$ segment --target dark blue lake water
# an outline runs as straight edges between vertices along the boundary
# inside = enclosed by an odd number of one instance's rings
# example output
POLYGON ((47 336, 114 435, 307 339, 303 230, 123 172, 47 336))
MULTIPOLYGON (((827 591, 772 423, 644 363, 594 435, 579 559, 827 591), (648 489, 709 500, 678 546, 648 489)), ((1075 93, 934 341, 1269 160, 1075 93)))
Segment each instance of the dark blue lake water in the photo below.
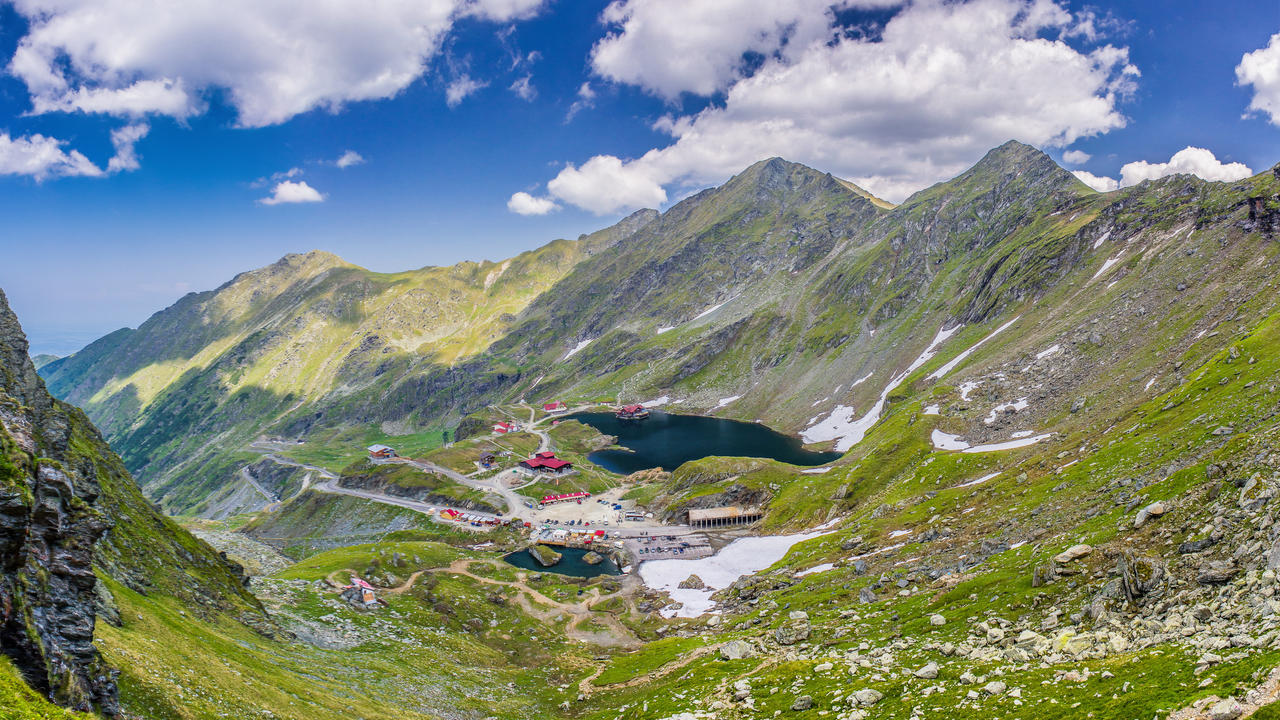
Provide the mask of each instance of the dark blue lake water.
POLYGON ((508 554, 503 559, 510 564, 520 568, 536 572, 551 572, 576 577, 594 577, 600 575, 617 575, 622 574, 616 564, 606 556, 602 563, 594 565, 583 562, 582 558, 588 551, 576 548, 560 547, 551 548, 562 555, 561 561, 552 567, 545 567, 531 556, 527 550, 522 550, 508 554))
POLYGON ((572 419, 588 424, 602 433, 618 437, 617 443, 628 450, 604 450, 591 453, 588 457, 591 461, 615 473, 624 474, 657 467, 671 471, 684 462, 714 456, 769 458, 794 465, 815 466, 831 462, 842 456, 840 452, 812 452, 804 449, 800 439, 779 433, 761 424, 702 416, 670 414, 655 410, 648 419, 639 421, 619 420, 611 413, 581 413, 573 415, 572 419))

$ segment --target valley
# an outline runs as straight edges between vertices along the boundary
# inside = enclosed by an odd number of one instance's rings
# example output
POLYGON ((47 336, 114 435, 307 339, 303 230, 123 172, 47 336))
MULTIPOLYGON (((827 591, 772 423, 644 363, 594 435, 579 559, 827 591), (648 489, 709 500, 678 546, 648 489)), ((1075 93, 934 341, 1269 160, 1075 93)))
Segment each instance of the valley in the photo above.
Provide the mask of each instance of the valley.
MULTIPOLYGON (((9 628, 34 607, 79 608, 67 622, 73 682, 60 704, 105 712, 112 697, 126 718, 371 717, 729 720, 762 717, 899 718, 1270 717, 1280 662, 1280 444, 1280 292, 1275 288, 1280 247, 1255 208, 1280 206, 1280 169, 1217 184, 1181 174, 1097 194, 1031 146, 1008 142, 961 175, 890 205, 833 176, 774 157, 660 212, 642 211, 607 229, 504 260, 381 275, 321 253, 294 255, 162 311, 35 371, 17 320, 3 306, 4 475, 12 478, 12 544, 42 517, 32 495, 67 473, 64 516, 90 508, 113 521, 93 543, 66 537, 97 584, 15 602, 9 628), (587 549, 609 558, 622 574, 585 571, 587 549), (563 574, 530 554, 573 549, 563 574), (87 614, 97 657, 73 641, 87 614), (649 419, 617 421, 615 411, 639 403, 649 419)), ((38 688, 46 662, 0 666, 0 699, 26 703, 17 674, 38 688)))

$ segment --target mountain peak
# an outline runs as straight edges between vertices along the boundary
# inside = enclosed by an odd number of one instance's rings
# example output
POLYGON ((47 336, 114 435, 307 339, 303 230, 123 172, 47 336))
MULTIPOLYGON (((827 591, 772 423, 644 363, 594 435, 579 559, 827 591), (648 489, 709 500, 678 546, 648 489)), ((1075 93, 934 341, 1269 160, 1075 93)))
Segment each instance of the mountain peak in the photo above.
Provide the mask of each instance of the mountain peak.
POLYGON ((943 196, 956 197, 971 197, 988 193, 1001 188, 1012 191, 1016 188, 1018 195, 1028 200, 1048 194, 1066 193, 1075 194, 1082 192, 1083 186, 1071 173, 1064 169, 1045 153, 1034 147, 1015 140, 1010 140, 986 153, 977 163, 956 177, 934 185, 910 196, 902 205, 909 205, 943 196), (1040 189, 1031 192, 1032 187, 1040 189))

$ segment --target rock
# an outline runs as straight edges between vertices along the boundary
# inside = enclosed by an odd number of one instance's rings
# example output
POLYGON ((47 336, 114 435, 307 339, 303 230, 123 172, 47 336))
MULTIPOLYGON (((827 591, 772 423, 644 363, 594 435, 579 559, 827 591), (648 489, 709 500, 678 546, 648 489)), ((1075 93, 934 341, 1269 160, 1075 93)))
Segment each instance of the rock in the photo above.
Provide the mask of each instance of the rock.
POLYGON ((692 574, 687 578, 678 584, 678 588, 685 589, 705 589, 705 584, 698 575, 692 574))
POLYGON ((932 614, 929 619, 930 624, 934 626, 942 626, 946 624, 946 618, 940 614, 932 614))
POLYGON ((807 621, 809 617, 806 611, 791 611, 789 614, 789 619, 795 621, 807 621))
POLYGON ((1208 715, 1209 720, 1234 720, 1242 715, 1243 711, 1242 707, 1238 702, 1231 698, 1227 698, 1219 701, 1211 706, 1208 711, 1208 715))
POLYGON ((1134 519, 1133 527, 1136 529, 1142 527, 1148 519, 1161 516, 1167 512, 1167 508, 1164 502, 1157 501, 1142 508, 1134 519))
POLYGON ((1084 408, 1086 404, 1086 398, 1082 397, 1078 397, 1073 403, 1069 411, 1075 414, 1084 408))
POLYGON ((936 662, 930 662, 912 673, 916 678, 926 679, 937 679, 939 672, 939 668, 936 662))
POLYGON ((791 706, 791 710, 796 711, 801 711, 810 709, 813 704, 812 698, 808 695, 801 695, 795 700, 791 706))
POLYGON ((754 648, 748 643, 742 640, 734 640, 726 643, 718 650, 721 658, 727 660, 738 660, 753 657, 755 654, 754 648))
POLYGON ((863 587, 859 592, 859 601, 864 604, 868 604, 876 602, 877 598, 875 592, 869 587, 863 587))
POLYGON ((1007 688, 1006 684, 1002 681, 993 681, 988 683, 982 688, 984 692, 990 695, 999 695, 1004 693, 1007 688))
POLYGON ((529 547, 527 551, 538 563, 544 567, 550 567, 555 565, 560 562, 563 556, 546 545, 534 544, 529 547))
POLYGON ((807 639, 810 635, 811 630, 807 623, 800 624, 788 625, 777 628, 774 632, 774 639, 779 645, 790 646, 807 639))
POLYGON ((591 566, 600 564, 604 559, 602 555, 594 551, 589 551, 582 556, 582 561, 591 566))
POLYGON ((868 688, 856 691, 853 696, 858 705, 866 707, 875 705, 884 697, 882 693, 876 690, 868 688))
POLYGON ((1213 561, 1200 566, 1197 576, 1197 582, 1203 585, 1220 585, 1229 582, 1240 571, 1233 561, 1213 561))
POLYGON ((1093 550, 1092 546, 1085 544, 1077 544, 1065 550, 1052 558, 1056 563, 1064 564, 1089 555, 1093 550))
POLYGON ((1235 432, 1233 426, 1220 426, 1212 431, 1212 435, 1219 436, 1231 435, 1235 432))

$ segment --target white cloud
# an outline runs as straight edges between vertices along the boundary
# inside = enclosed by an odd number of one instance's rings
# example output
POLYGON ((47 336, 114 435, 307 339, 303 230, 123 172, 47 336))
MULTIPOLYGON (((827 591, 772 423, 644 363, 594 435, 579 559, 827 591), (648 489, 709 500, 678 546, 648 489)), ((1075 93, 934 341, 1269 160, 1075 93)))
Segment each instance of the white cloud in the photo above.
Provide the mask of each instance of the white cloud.
POLYGON ((1222 163, 1207 149, 1189 146, 1175 153, 1168 163, 1149 163, 1145 161, 1129 162, 1122 167, 1119 185, 1124 188, 1144 181, 1176 174, 1191 174, 1209 181, 1233 181, 1249 177, 1254 173, 1243 163, 1222 163))
POLYGON ((631 208, 657 207, 668 199, 659 175, 649 175, 654 169, 638 161, 625 164, 614 156, 595 156, 578 168, 570 164, 548 183, 548 190, 556 198, 598 214, 608 214, 631 208))
POLYGON ((535 89, 531 82, 531 76, 526 75, 513 82, 509 89, 522 99, 527 101, 531 101, 535 99, 537 95, 536 87, 535 89))
POLYGON ((106 174, 79 151, 63 151, 63 141, 38 134, 13 138, 7 133, 0 133, 0 175, 24 175, 40 180, 56 177, 78 176, 99 177, 106 174))
POLYGON ((560 208, 553 200, 543 197, 536 197, 526 192, 521 191, 513 194, 507 204, 509 210, 521 215, 544 215, 560 208))
POLYGON ((1271 36, 1266 47, 1245 54, 1235 69, 1238 84, 1253 86, 1253 95, 1248 110, 1265 113, 1272 124, 1280 125, 1280 33, 1271 36))
POLYGON ((1062 154, 1063 160, 1068 163, 1077 165, 1087 163, 1091 158, 1091 154, 1078 150, 1068 150, 1062 154))
POLYGON ((239 125, 253 127, 282 123, 297 114, 320 108, 335 111, 349 102, 392 97, 420 77, 458 16, 469 15, 499 22, 531 16, 542 6, 542 0, 338 0, 309 4, 303 13, 294 4, 256 0, 187 0, 167 3, 150 0, 13 0, 13 5, 30 24, 8 67, 28 87, 34 112, 77 111, 132 117, 154 114, 183 118, 202 113, 206 91, 221 88, 238 112, 239 125))
POLYGON ((452 81, 446 88, 446 103, 451 108, 455 108, 467 97, 488 85, 488 83, 474 79, 464 73, 452 81))
POLYGON ((580 86, 577 94, 578 98, 570 107, 565 118, 565 122, 571 121, 577 114, 583 110, 594 106, 594 101, 596 97, 596 93, 589 82, 585 82, 580 86))
POLYGON ((365 158, 358 153, 352 150, 346 150, 335 162, 336 167, 343 169, 356 165, 362 164, 366 162, 365 158))
POLYGON ((813 43, 834 37, 830 8, 834 3, 829 0, 683 0, 671 3, 665 0, 619 0, 606 7, 600 19, 616 30, 595 44, 590 60, 597 75, 618 82, 637 85, 670 99, 685 91, 706 96, 722 89, 740 76, 745 52, 768 54, 778 51, 802 50, 813 43))
POLYGON ((258 200, 261 204, 271 206, 281 204, 304 203, 316 203, 324 201, 324 196, 304 181, 290 181, 286 180, 275 185, 272 195, 258 200))
MULTIPOLYGON (((719 182, 757 160, 774 155, 822 167, 891 200, 901 200, 911 192, 961 172, 991 148, 1011 138, 1042 147, 1066 147, 1080 138, 1107 132, 1126 124, 1116 105, 1133 90, 1138 71, 1128 61, 1127 49, 1106 45, 1083 51, 1061 39, 1078 30, 1079 20, 1052 0, 975 0, 964 4, 922 0, 905 7, 881 28, 878 38, 846 37, 830 42, 817 41, 771 55, 752 75, 729 84, 723 100, 694 115, 672 117, 654 126, 672 135, 673 143, 625 162, 613 156, 597 156, 578 167, 569 166, 547 185, 554 197, 599 213, 661 203, 669 186, 696 186, 719 182)), ((692 79, 682 85, 655 70, 633 80, 656 92, 709 87, 735 76, 720 64, 713 70, 690 71, 692 79)), ((716 30, 687 17, 682 32, 693 40, 716 30)), ((624 47, 628 25, 623 21, 623 30, 608 42, 624 47)), ((647 8, 647 3, 610 6, 615 16, 627 8, 647 8)), ((634 77, 610 64, 603 66, 619 78, 634 77)), ((805 18, 803 35, 822 37, 805 18)))
POLYGON ((1119 182, 1113 178, 1102 176, 1098 176, 1083 170, 1076 170, 1071 173, 1084 183, 1093 189, 1099 192, 1109 192, 1115 190, 1119 187, 1119 182))
POLYGON ((114 130, 111 134, 111 140, 116 154, 108 161, 108 172, 130 171, 139 169, 140 165, 136 153, 136 143, 148 134, 150 127, 145 123, 136 123, 114 130))

